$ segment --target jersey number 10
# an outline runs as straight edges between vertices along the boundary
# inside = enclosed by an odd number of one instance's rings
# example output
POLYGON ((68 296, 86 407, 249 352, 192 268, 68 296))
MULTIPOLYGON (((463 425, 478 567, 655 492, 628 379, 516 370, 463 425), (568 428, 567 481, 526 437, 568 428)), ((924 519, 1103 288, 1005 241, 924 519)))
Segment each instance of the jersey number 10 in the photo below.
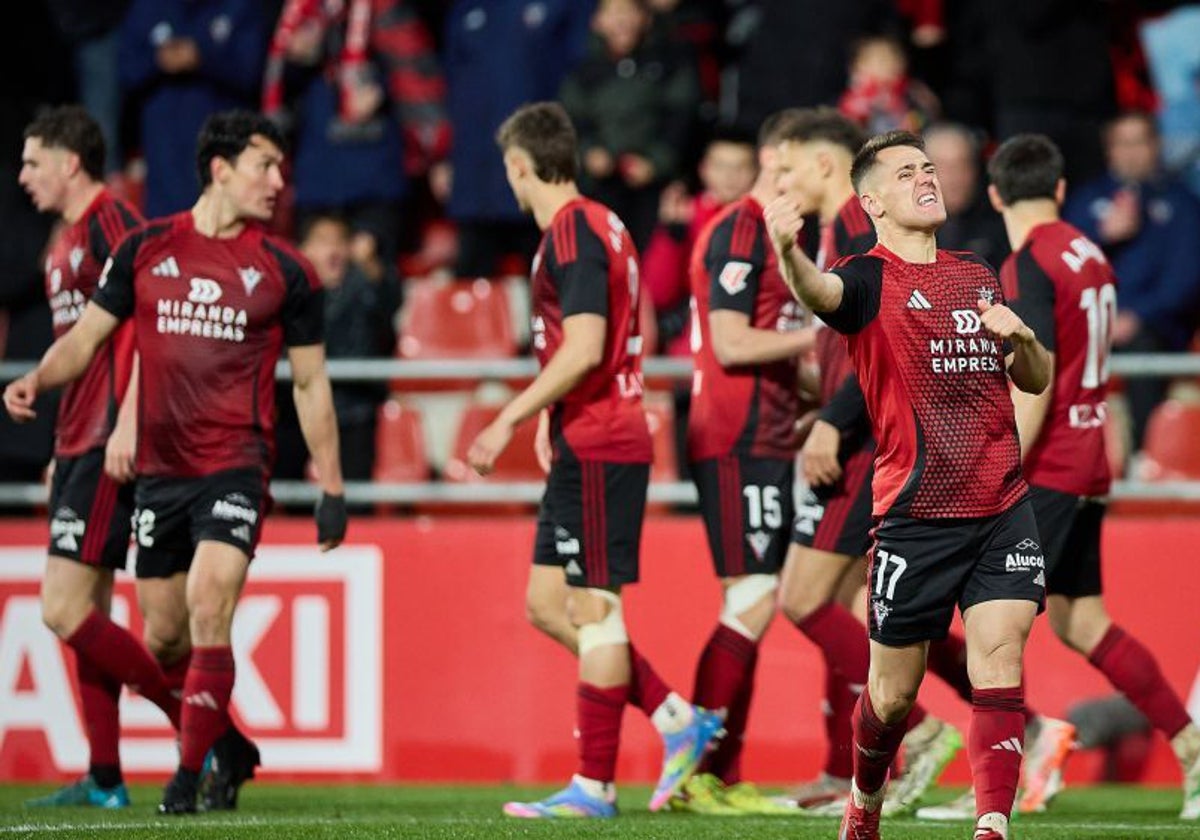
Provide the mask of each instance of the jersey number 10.
POLYGON ((1117 309, 1115 288, 1113 284, 1106 284, 1098 288, 1092 287, 1082 290, 1079 307, 1085 311, 1088 325, 1088 338, 1087 351, 1082 378, 1082 387, 1095 389, 1109 380, 1112 329, 1117 309))

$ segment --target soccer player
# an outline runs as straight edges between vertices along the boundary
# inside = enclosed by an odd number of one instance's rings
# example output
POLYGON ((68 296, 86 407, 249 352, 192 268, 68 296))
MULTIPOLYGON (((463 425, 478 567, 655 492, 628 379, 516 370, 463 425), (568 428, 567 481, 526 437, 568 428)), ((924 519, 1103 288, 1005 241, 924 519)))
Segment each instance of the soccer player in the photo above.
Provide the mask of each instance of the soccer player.
POLYGON ((873 512, 878 518, 869 572, 870 677, 854 711, 854 774, 839 837, 866 840, 877 838, 888 770, 906 731, 906 721, 924 674, 928 643, 946 636, 956 604, 963 613, 974 702, 968 749, 978 794, 975 840, 1005 840, 1019 776, 1023 727, 1022 652, 1032 622, 1045 601, 1037 529, 1020 467, 1019 448, 1007 379, 1026 392, 1041 393, 1049 381, 1049 359, 1033 331, 1005 306, 997 275, 970 253, 938 251, 935 230, 946 219, 936 175, 917 135, 892 131, 870 139, 854 157, 851 180, 876 229, 879 245, 822 273, 794 244, 803 222, 798 202, 785 195, 767 207, 766 216, 785 276, 799 298, 832 327, 845 335, 878 441, 873 512))
POLYGON ((1001 279, 1011 307, 1040 336, 1050 352, 1052 386, 1040 395, 1013 394, 1024 469, 1041 537, 1049 619, 1054 632, 1067 646, 1084 656, 1169 739, 1184 774, 1182 819, 1200 819, 1200 733, 1177 693, 1167 683, 1153 654, 1112 620, 1104 607, 1101 578, 1101 532, 1110 482, 1103 428, 1107 420, 1106 400, 1112 323, 1117 313, 1117 280, 1100 247, 1059 217, 1065 193, 1062 155, 1052 141, 1041 135, 1019 135, 1004 142, 988 165, 992 207, 1002 213, 1013 252, 1001 269, 1001 279))
MULTIPOLYGON (((125 568, 133 507, 132 460, 136 431, 133 333, 127 325, 102 344, 78 381, 65 388, 58 412, 50 504, 49 553, 42 585, 42 611, 45 624, 74 651, 81 704, 90 753, 88 774, 77 782, 29 804, 34 806, 75 805, 115 808, 130 804, 120 766, 118 705, 122 684, 129 684, 162 707, 176 726, 180 705, 159 665, 138 640, 108 618, 115 570, 125 568)), ((81 106, 64 106, 45 111, 26 128, 19 181, 40 211, 57 213, 64 223, 49 249, 45 265, 46 287, 55 335, 60 338, 77 322, 95 291, 102 267, 124 232, 142 223, 138 213, 103 187, 104 141, 99 125, 81 106)))
MULTIPOLYGON (((823 407, 803 446, 803 465, 808 488, 797 511, 783 576, 780 603, 785 615, 821 650, 826 664, 825 720, 828 743, 825 771, 815 780, 790 793, 802 808, 829 803, 829 811, 840 814, 852 773, 850 714, 867 679, 869 647, 863 624, 855 613, 864 602, 862 560, 870 544, 872 463, 875 456, 875 442, 842 338, 832 329, 820 329, 815 340, 823 407)), ((853 159, 866 138, 857 125, 831 107, 801 110, 779 139, 780 187, 797 201, 803 214, 817 214, 820 221, 820 244, 815 264, 823 270, 848 255, 867 253, 876 243, 875 231, 854 190, 850 175, 853 159)), ((884 814, 900 813, 913 807, 961 747, 961 734, 953 727, 929 715, 918 704, 910 715, 902 775, 890 785, 884 814)), ((968 693, 965 666, 959 666, 968 693)))
POLYGON ((253 113, 233 111, 210 116, 197 141, 197 169, 203 192, 191 210, 151 222, 128 235, 114 251, 100 277, 97 291, 74 327, 48 350, 35 370, 7 387, 5 405, 16 419, 31 419, 37 394, 76 380, 122 321, 133 318, 141 361, 134 529, 138 545, 138 574, 169 579, 186 572, 186 608, 193 651, 182 692, 180 767, 165 789, 160 812, 176 814, 196 811, 199 775, 207 752, 213 751, 213 774, 206 780, 205 807, 234 808, 239 786, 254 773, 259 751, 229 724, 228 705, 235 676, 229 629, 268 506, 267 484, 273 455, 274 366, 284 345, 292 367, 296 406, 323 492, 316 510, 317 538, 323 550, 334 548, 344 538, 346 519, 335 419, 322 342, 323 311, 319 285, 309 264, 288 245, 266 234, 257 223, 269 220, 282 185, 283 141, 273 123, 253 113))
POLYGON ((671 806, 676 809, 710 813, 778 811, 782 808, 741 781, 740 764, 743 737, 752 696, 759 643, 775 614, 775 596, 791 523, 796 421, 799 413, 798 370, 800 355, 813 347, 813 331, 805 326, 805 313, 782 280, 762 215, 763 207, 778 195, 774 153, 781 128, 799 113, 791 109, 766 120, 759 134, 757 178, 750 192, 722 209, 700 232, 691 255, 693 381, 687 431, 688 453, 714 567, 724 594, 718 622, 699 658, 692 701, 704 708, 726 709, 726 735, 671 806))
POLYGON ((638 260, 632 241, 622 221, 606 207, 582 197, 576 187, 577 138, 566 111, 557 103, 536 103, 519 108, 500 126, 497 136, 508 180, 520 208, 531 213, 544 234, 532 266, 534 349, 542 368, 538 375, 471 444, 467 460, 480 475, 490 472, 518 424, 538 414, 537 457, 549 474, 538 522, 526 607, 532 624, 578 656, 577 721, 580 767, 567 788, 540 802, 506 804, 505 814, 524 818, 611 817, 616 815, 615 768, 623 710, 628 701, 647 713, 665 740, 664 768, 649 806, 658 811, 688 778, 721 728, 721 716, 690 705, 668 688, 630 644, 622 614, 621 586, 637 581, 640 539, 651 460, 651 442, 642 403, 641 340, 638 330, 638 260))

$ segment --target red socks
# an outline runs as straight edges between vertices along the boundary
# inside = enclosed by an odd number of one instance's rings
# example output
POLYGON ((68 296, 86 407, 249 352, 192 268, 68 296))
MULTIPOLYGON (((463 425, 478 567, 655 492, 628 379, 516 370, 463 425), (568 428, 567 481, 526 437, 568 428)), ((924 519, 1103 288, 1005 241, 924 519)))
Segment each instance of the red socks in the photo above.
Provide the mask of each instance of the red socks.
POLYGON ((120 766, 119 743, 120 730, 118 705, 122 686, 120 682, 109 677, 86 657, 76 654, 76 667, 82 710, 90 751, 90 763, 89 772, 101 787, 111 788, 122 781, 120 766))
POLYGON ((694 703, 709 710, 726 709, 725 729, 727 733, 715 751, 707 756, 704 768, 728 783, 736 783, 740 770, 740 755, 752 694, 758 647, 757 643, 723 624, 718 624, 702 653, 698 662, 693 699, 694 703))
POLYGON ((1130 702, 1150 720, 1151 724, 1171 739, 1191 722, 1187 711, 1179 697, 1166 681, 1153 654, 1136 639, 1114 624, 1090 654, 1089 661, 1106 676, 1113 686, 1124 694, 1130 702))
POLYGON ((204 757, 215 741, 225 732, 229 725, 228 706, 234 682, 235 668, 230 646, 194 647, 184 686, 182 706, 180 767, 198 773, 201 769, 204 757))
POLYGON ((189 669, 193 651, 189 650, 175 662, 162 666, 168 690, 176 697, 182 697, 184 683, 189 669))
POLYGON ((622 715, 630 693, 630 686, 626 685, 603 689, 580 681, 577 690, 577 721, 579 744, 579 775, 596 781, 610 782, 614 780, 619 744, 622 715))
POLYGON ((629 648, 631 669, 628 702, 642 710, 647 716, 652 715, 666 699, 670 693, 670 689, 654 670, 649 661, 642 657, 635 647, 630 643, 629 648))
POLYGON ((854 777, 857 788, 864 793, 869 794, 879 791, 886 781, 889 768, 907 731, 907 724, 904 719, 887 725, 878 718, 872 706, 868 690, 864 689, 855 708, 853 718, 854 740, 854 777))
POLYGON ((994 811, 1010 817, 1015 798, 1023 756, 1024 714, 1023 688, 976 689, 973 693, 972 712, 968 749, 972 770, 977 803, 977 817, 994 811))
POLYGON ((827 754, 824 771, 827 775, 846 780, 853 775, 853 731, 852 720, 854 707, 859 695, 852 690, 847 680, 826 665, 824 722, 827 741, 827 754))
POLYGON ((179 728, 180 708, 178 699, 172 696, 167 686, 166 679, 160 666, 139 640, 97 610, 93 610, 66 642, 79 656, 89 661, 106 679, 126 685, 159 706, 167 715, 173 726, 179 728))

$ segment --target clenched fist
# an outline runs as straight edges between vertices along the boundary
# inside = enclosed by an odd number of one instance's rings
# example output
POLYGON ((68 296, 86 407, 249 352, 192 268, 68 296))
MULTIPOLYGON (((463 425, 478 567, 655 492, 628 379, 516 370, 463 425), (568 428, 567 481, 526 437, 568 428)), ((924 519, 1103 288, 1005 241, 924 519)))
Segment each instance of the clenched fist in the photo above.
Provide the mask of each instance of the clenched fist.
POLYGON ((985 300, 978 300, 978 305, 982 326, 990 334, 1002 340, 1006 339, 1018 344, 1029 344, 1036 340, 1034 333, 1013 311, 1003 304, 992 304, 985 300))
POLYGON ((784 195, 770 202, 764 209, 764 218, 773 242, 780 253, 786 253, 796 244, 798 236, 804 224, 803 217, 799 205, 794 198, 784 195))

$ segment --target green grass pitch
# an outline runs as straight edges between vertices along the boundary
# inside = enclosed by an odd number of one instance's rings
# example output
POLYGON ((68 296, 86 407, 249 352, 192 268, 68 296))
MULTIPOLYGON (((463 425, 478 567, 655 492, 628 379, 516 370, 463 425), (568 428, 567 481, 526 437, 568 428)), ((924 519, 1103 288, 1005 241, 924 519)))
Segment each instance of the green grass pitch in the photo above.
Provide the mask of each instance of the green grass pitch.
MULTIPOLYGON (((432 840, 503 840, 507 838, 617 838, 621 840, 721 840, 740 839, 834 840, 837 828, 835 820, 798 817, 703 817, 679 814, 652 815, 645 811, 648 790, 636 788, 622 789, 622 816, 612 821, 529 821, 504 818, 498 809, 506 799, 539 797, 549 789, 462 786, 456 787, 312 786, 250 783, 244 790, 237 813, 166 818, 153 815, 161 789, 153 785, 133 788, 134 807, 117 813, 89 809, 27 810, 22 801, 49 789, 45 786, 0 785, 0 840, 11 838, 170 838, 291 840, 295 838, 428 838, 432 840)), ((1078 838, 1113 840, 1147 840, 1200 838, 1200 824, 1178 822, 1179 793, 1175 790, 1108 787, 1067 790, 1047 814, 1018 818, 1013 827, 1013 840, 1064 840, 1078 838)), ((884 823, 884 840, 947 840, 971 837, 967 823, 937 824, 898 818, 884 823)), ((950 798, 957 791, 943 791, 938 798, 950 798)))

